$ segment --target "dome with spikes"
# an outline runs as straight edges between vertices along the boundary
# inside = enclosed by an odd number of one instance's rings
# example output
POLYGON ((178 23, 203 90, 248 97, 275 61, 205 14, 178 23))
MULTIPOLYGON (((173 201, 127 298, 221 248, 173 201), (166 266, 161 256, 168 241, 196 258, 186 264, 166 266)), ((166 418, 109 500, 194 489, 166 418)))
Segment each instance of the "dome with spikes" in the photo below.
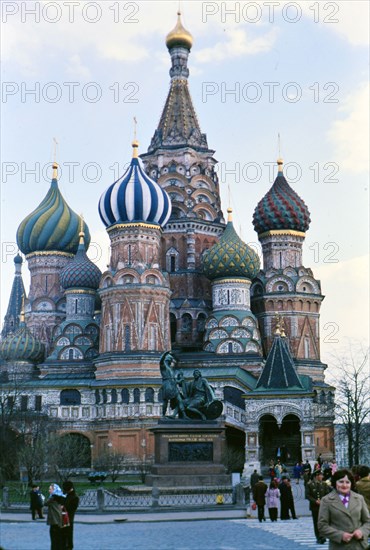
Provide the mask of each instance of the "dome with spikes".
POLYGON ((184 47, 189 50, 190 50, 193 44, 193 38, 190 32, 185 29, 182 24, 181 19, 181 12, 177 12, 178 18, 175 28, 167 35, 166 40, 166 45, 169 50, 174 47, 184 47))
POLYGON ((255 210, 253 218, 253 224, 255 229, 258 234, 273 230, 292 230, 305 233, 308 230, 310 222, 310 214, 306 205, 296 192, 290 187, 284 176, 282 168, 283 161, 279 159, 278 163, 279 167, 278 174, 272 187, 260 201, 255 210))
POLYGON ((132 159, 130 165, 124 174, 103 193, 99 202, 99 213, 102 220, 106 227, 116 224, 125 224, 129 223, 142 222, 164 226, 170 217, 172 208, 169 196, 155 181, 148 177, 143 168, 142 162, 138 157, 138 144, 135 140, 132 145, 134 150, 132 159))
POLYGON ((229 215, 229 219, 225 230, 218 243, 205 252, 202 261, 204 274, 210 279, 215 279, 227 277, 243 277, 251 280, 256 276, 260 269, 260 261, 256 252, 239 238, 234 228, 231 217, 231 209, 228 209, 229 215))
POLYGON ((95 290, 99 287, 100 279, 102 274, 100 270, 87 256, 84 241, 84 234, 80 232, 80 241, 78 249, 74 259, 65 266, 61 272, 60 277, 61 284, 64 289, 73 288, 86 288, 95 290))
POLYGON ((18 330, 14 333, 9 334, 1 343, 0 348, 0 356, 6 361, 25 361, 33 363, 39 363, 43 360, 45 352, 44 345, 35 338, 31 333, 22 319, 18 330))
MULTIPOLYGON (((76 254, 79 242, 79 235, 80 217, 68 206, 59 189, 57 179, 57 165, 53 164, 53 178, 48 193, 38 207, 22 221, 17 232, 17 241, 19 249, 25 254, 42 251, 57 251, 67 253, 76 254)), ((85 234, 87 248, 90 242, 90 234, 87 226, 84 222, 83 230, 85 234)))

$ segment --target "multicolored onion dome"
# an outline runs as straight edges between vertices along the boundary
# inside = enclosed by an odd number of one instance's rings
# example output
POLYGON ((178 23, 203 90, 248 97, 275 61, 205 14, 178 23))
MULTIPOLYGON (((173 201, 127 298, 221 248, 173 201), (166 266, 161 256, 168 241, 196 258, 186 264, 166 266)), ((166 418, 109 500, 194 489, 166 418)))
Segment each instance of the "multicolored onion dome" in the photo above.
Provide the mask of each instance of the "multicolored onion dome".
POLYGON ((100 270, 87 256, 84 241, 84 235, 82 231, 80 234, 80 241, 77 252, 73 260, 64 267, 60 274, 60 280, 61 284, 64 289, 73 288, 86 288, 95 290, 99 287, 100 279, 102 274, 100 270))
POLYGON ((23 315, 21 315, 21 321, 18 330, 14 333, 9 334, 1 343, 0 348, 0 356, 6 361, 25 361, 35 363, 39 363, 43 360, 45 352, 44 345, 35 338, 33 336, 27 327, 23 319, 23 315))
POLYGON ((224 232, 219 242, 205 252, 202 261, 204 274, 210 279, 229 277, 243 277, 251 280, 256 276, 260 269, 260 261, 257 253, 240 239, 235 230, 232 221, 231 210, 229 207, 228 212, 229 213, 228 222, 224 232))
POLYGON ((254 228, 258 234, 273 230, 292 230, 302 232, 307 232, 310 222, 310 214, 306 205, 294 190, 290 187, 283 174, 283 162, 280 158, 278 161, 278 174, 272 187, 260 201, 257 206, 254 213, 253 220, 254 228))
MULTIPOLYGON (((79 242, 80 217, 68 206, 59 189, 57 179, 57 164, 53 163, 53 177, 49 191, 38 207, 22 221, 17 232, 17 241, 19 249, 25 254, 29 254, 40 251, 55 251, 76 254, 79 242)), ((85 233, 87 249, 90 242, 90 234, 87 226, 84 222, 83 232, 85 233)))
POLYGON ((174 47, 184 47, 190 50, 193 44, 193 38, 189 31, 184 28, 181 21, 181 12, 177 12, 178 18, 175 28, 167 35, 166 40, 166 45, 169 50, 174 47))
POLYGON ((133 147, 133 157, 129 166, 124 175, 109 187, 102 195, 99 202, 99 213, 102 220, 106 227, 119 223, 122 224, 128 223, 143 222, 164 226, 170 217, 172 208, 169 196, 155 181, 148 177, 143 168, 141 160, 138 157, 138 142, 134 141, 132 145, 133 147))

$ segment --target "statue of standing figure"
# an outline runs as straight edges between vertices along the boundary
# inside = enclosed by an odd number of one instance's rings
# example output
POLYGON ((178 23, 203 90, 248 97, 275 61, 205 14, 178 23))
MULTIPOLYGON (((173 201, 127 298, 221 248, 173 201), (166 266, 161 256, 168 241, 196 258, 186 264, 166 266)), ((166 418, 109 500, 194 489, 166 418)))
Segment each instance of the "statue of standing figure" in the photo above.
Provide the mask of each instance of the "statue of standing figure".
POLYGON ((162 356, 160 360, 160 370, 162 378, 162 392, 163 404, 162 415, 166 416, 168 405, 175 411, 170 417, 174 418, 177 416, 186 418, 184 402, 178 386, 174 370, 177 364, 177 361, 171 353, 167 351, 162 356))
POLYGON ((206 379, 202 375, 199 369, 193 370, 193 380, 188 382, 184 378, 182 370, 175 373, 175 369, 177 362, 174 357, 170 352, 165 352, 162 356, 160 362, 160 367, 162 378, 163 416, 166 416, 168 403, 174 411, 170 418, 176 418, 177 414, 180 418, 199 418, 202 420, 212 420, 217 418, 221 415, 223 408, 222 402, 216 399, 214 391, 206 379))

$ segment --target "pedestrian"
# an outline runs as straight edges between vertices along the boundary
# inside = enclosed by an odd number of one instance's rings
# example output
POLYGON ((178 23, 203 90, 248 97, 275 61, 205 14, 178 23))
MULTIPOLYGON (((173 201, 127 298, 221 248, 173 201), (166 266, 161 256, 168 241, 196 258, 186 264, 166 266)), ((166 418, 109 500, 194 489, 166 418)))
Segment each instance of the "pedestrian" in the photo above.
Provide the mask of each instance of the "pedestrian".
POLYGON ((331 462, 330 469, 331 467, 331 474, 334 475, 338 469, 338 464, 337 466, 336 460, 334 457, 331 462))
POLYGON ((312 468, 308 460, 308 458, 302 468, 304 483, 305 487, 310 480, 311 480, 311 476, 312 468))
POLYGON ((259 481, 259 479, 260 473, 259 475, 257 471, 256 468, 252 474, 251 473, 250 480, 250 485, 253 490, 254 485, 259 481))
POLYGON ((32 520, 36 520, 36 512, 38 515, 39 519, 44 519, 43 512, 43 508, 44 500, 39 488, 39 485, 33 483, 30 493, 30 508, 32 516, 32 520))
POLYGON ((265 494, 267 507, 268 507, 269 515, 271 522, 277 521, 278 513, 278 506, 280 495, 280 491, 278 487, 278 483, 277 480, 272 480, 265 494))
POLYGON ((275 469, 275 473, 276 477, 280 479, 281 478, 282 470, 283 472, 283 467, 281 463, 280 459, 278 459, 274 469, 275 469))
POLYGON ((65 503, 64 505, 68 513, 69 519, 69 526, 63 528, 63 533, 64 544, 63 548, 66 550, 73 550, 73 535, 74 517, 79 504, 79 498, 76 493, 73 482, 68 480, 63 483, 63 491, 66 495, 65 503))
POLYGON ((322 471, 316 470, 313 475, 313 479, 307 484, 307 498, 309 501, 309 506, 312 516, 312 517, 316 539, 318 544, 323 544, 327 541, 325 538, 320 536, 317 524, 321 499, 330 492, 330 488, 328 486, 323 480, 324 476, 322 471))
POLYGON ((290 511, 292 515, 292 519, 298 519, 296 515, 295 510, 293 495, 290 480, 286 476, 282 476, 282 480, 279 486, 280 493, 281 511, 281 515, 280 513, 281 520, 287 520, 291 519, 289 513, 290 511))
POLYGON ((366 465, 362 465, 359 469, 359 473, 360 479, 356 484, 356 488, 357 492, 363 496, 365 500, 367 506, 370 514, 370 468, 366 465))
POLYGON ((260 474, 258 482, 254 486, 252 490, 253 494, 253 499, 257 505, 258 513, 258 518, 259 522, 266 521, 264 510, 265 504, 266 503, 265 496, 266 492, 268 488, 266 484, 263 480, 263 476, 260 474))
POLYGON ((319 466, 320 469, 323 463, 322 455, 320 452, 319 454, 316 461, 319 466))
POLYGON ((321 537, 325 537, 329 539, 329 550, 340 550, 344 547, 350 550, 365 550, 368 546, 368 538, 370 531, 370 519, 368 510, 363 496, 358 494, 352 490, 354 487, 354 479, 351 472, 345 469, 340 469, 331 477, 331 483, 334 490, 324 497, 321 501, 319 512, 318 525, 319 532, 321 537))
POLYGON ((293 476, 296 481, 296 484, 298 484, 302 474, 302 466, 301 462, 297 462, 293 468, 293 476))
POLYGON ((272 461, 271 459, 269 466, 269 476, 271 480, 272 481, 276 476, 275 468, 273 459, 272 461))
POLYGON ((61 488, 56 483, 52 483, 49 488, 49 498, 45 504, 48 508, 47 523, 50 527, 50 532, 51 550, 64 550, 63 543, 64 540, 62 530, 63 530, 62 507, 65 502, 65 496, 62 492, 61 488))

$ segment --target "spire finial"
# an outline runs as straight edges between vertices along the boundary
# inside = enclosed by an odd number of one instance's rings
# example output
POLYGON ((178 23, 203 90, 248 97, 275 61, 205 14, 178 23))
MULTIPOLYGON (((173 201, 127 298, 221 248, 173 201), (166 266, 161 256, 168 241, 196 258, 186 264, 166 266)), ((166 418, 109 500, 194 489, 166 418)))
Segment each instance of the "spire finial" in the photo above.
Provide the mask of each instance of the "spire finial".
POLYGON ((273 334, 280 336, 281 336, 281 318, 278 312, 276 310, 275 315, 276 324, 275 333, 273 334))
POLYGON ((84 230, 84 220, 82 212, 80 215, 80 227, 79 238, 80 236, 79 244, 84 244, 84 240, 85 234, 83 228, 84 230))
POLYGON ((281 142, 280 133, 278 133, 278 155, 279 155, 277 160, 278 168, 278 173, 282 173, 283 171, 283 160, 281 157, 281 142))
POLYGON ((136 117, 133 117, 134 131, 134 138, 132 143, 133 151, 133 158, 138 158, 138 148, 139 144, 137 140, 137 121, 136 117))
POLYGON ((52 166, 53 170, 52 179, 57 179, 58 175, 58 165, 56 161, 57 155, 57 150, 58 142, 56 138, 54 136, 53 140, 54 144, 53 158, 54 157, 52 166))
POLYGON ((22 297, 22 301, 20 315, 20 323, 24 323, 25 321, 25 313, 24 311, 25 307, 25 303, 24 294, 22 297))
POLYGON ((230 207, 227 208, 228 216, 228 222, 232 222, 232 208, 230 207))

